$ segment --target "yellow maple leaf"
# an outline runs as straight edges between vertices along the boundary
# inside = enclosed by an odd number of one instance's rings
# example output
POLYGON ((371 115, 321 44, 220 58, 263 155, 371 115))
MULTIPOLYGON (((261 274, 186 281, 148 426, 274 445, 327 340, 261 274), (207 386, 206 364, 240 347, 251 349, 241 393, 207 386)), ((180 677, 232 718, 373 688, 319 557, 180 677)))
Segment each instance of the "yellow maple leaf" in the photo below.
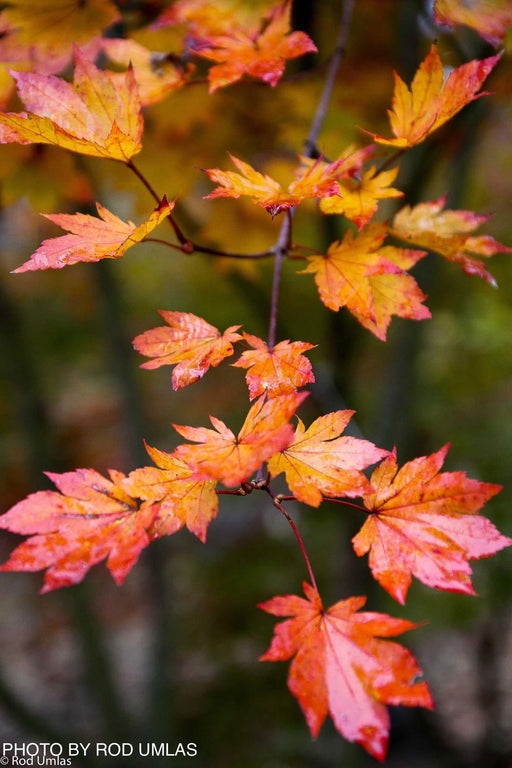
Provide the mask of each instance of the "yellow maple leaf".
POLYGON ((446 195, 437 199, 419 204, 413 207, 407 205, 399 211, 394 218, 392 227, 388 228, 390 234, 413 245, 431 250, 461 265, 466 274, 480 276, 496 288, 496 282, 481 260, 469 255, 474 254, 489 257, 499 252, 512 252, 512 248, 503 245, 489 235, 476 236, 471 233, 489 218, 487 215, 479 215, 471 211, 445 209, 446 195))
POLYGON ((253 197, 253 202, 267 210, 273 217, 285 210, 295 206, 305 199, 326 197, 338 193, 337 179, 343 159, 327 164, 319 160, 299 170, 294 179, 289 185, 286 193, 279 183, 271 177, 257 171, 250 165, 230 154, 230 158, 241 173, 229 171, 225 172, 218 169, 204 169, 209 178, 219 186, 205 198, 228 197, 237 198, 243 195, 253 197))
POLYGON ((361 324, 382 340, 386 339, 387 328, 393 315, 419 320, 430 317, 430 312, 422 303, 426 297, 421 291, 413 277, 405 271, 424 256, 425 252, 399 249, 391 246, 381 247, 386 235, 386 225, 373 223, 356 236, 349 230, 342 241, 331 244, 326 255, 321 254, 306 257, 310 265, 302 273, 314 273, 321 300, 329 308, 336 311, 345 305, 361 324))
MULTIPOLYGON (((82 46, 94 39, 106 28, 119 19, 119 13, 115 4, 110 0, 21 0, 10 0, 8 7, 0 13, 0 26, 6 26, 5 36, 0 42, 0 48, 6 48, 12 51, 18 50, 17 56, 33 63, 38 72, 53 73, 61 71, 71 59, 74 44, 82 46)), ((15 61, 11 57, 4 59, 5 49, 2 53, 2 60, 15 61)))
POLYGON ((487 93, 478 90, 501 56, 501 54, 481 60, 473 60, 452 70, 445 82, 443 68, 436 45, 432 45, 429 52, 417 71, 412 81, 410 89, 395 72, 395 88, 392 100, 392 109, 388 111, 391 128, 395 138, 389 139, 365 130, 379 143, 400 148, 410 147, 420 143, 431 133, 445 123, 471 101, 487 93))
POLYGON ((143 120, 138 92, 132 69, 128 70, 120 79, 114 79, 85 58, 80 49, 75 49, 75 67, 73 84, 53 75, 43 75, 36 73, 12 72, 17 84, 18 93, 28 112, 16 113, 0 113, 0 143, 37 143, 52 144, 87 155, 110 158, 126 162, 141 149, 141 140, 143 129, 143 120))
POLYGON ((390 186, 398 174, 398 167, 376 174, 376 167, 372 166, 363 176, 361 180, 349 179, 338 181, 339 191, 337 195, 320 200, 320 208, 323 213, 330 214, 343 214, 361 230, 378 209, 378 199, 402 197, 403 192, 390 186))

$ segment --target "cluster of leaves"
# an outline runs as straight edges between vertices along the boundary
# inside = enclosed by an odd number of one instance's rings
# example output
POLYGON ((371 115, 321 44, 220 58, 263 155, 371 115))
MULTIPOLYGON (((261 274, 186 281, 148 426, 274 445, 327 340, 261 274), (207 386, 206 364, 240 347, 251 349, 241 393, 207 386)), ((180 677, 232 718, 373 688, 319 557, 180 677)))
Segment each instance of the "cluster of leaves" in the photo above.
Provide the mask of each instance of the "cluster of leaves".
MULTIPOLYGON (((36 492, 14 506, 0 518, 1 527, 30 537, 16 548, 2 570, 46 570, 43 592, 78 583, 92 566, 104 560, 117 583, 121 583, 149 542, 186 527, 204 543, 222 494, 265 493, 291 524, 305 557, 311 583, 304 583, 304 596, 276 596, 259 607, 286 620, 278 624, 265 660, 292 660, 288 682, 315 737, 328 713, 342 735, 380 759, 385 758, 389 729, 387 704, 432 707, 432 698, 415 659, 402 645, 386 640, 416 626, 384 614, 361 612, 365 597, 350 597, 325 610, 303 542, 284 504, 293 499, 315 508, 324 502, 356 507, 367 519, 352 543, 357 556, 368 554, 372 576, 402 605, 413 577, 434 588, 474 595, 469 561, 487 557, 512 544, 479 510, 501 487, 468 478, 463 472, 441 472, 448 447, 398 466, 396 455, 368 441, 343 435, 354 411, 342 410, 320 416, 308 428, 297 416, 295 429, 290 422, 308 394, 299 390, 315 380, 307 354, 313 343, 275 339, 275 302, 267 342, 233 325, 222 332, 195 314, 161 310, 166 325, 143 332, 133 340, 136 350, 150 359, 141 367, 173 366, 172 385, 175 390, 191 385, 234 353, 234 344, 246 345, 233 366, 244 369, 251 404, 238 435, 217 417, 209 416, 213 428, 173 425, 184 441, 171 453, 146 446, 153 464, 125 474, 111 469, 108 479, 92 469, 48 475, 58 490, 36 492), (290 494, 276 493, 272 481, 283 473, 290 494), (370 476, 364 471, 377 464, 370 476)), ((98 217, 82 213, 46 215, 68 233, 45 241, 16 272, 62 267, 80 262, 122 257, 129 247, 146 240, 165 219, 175 235, 170 247, 188 254, 196 251, 228 257, 186 237, 175 216, 175 203, 158 194, 132 161, 141 148, 144 129, 143 109, 192 82, 206 61, 210 93, 250 76, 276 87, 288 60, 317 50, 307 34, 290 29, 291 3, 285 0, 262 11, 203 0, 176 0, 152 25, 160 30, 182 28, 182 50, 156 54, 129 38, 102 38, 102 31, 119 18, 117 8, 108 0, 75 4, 44 1, 38 14, 29 13, 27 0, 13 0, 0 16, 4 31, 0 55, 15 65, 11 72, 26 112, 0 112, 0 143, 42 143, 124 164, 151 192, 157 206, 140 225, 124 221, 98 203, 98 217), (60 75, 73 56, 73 82, 60 75), (100 53, 113 67, 100 68, 96 62, 100 53), (43 26, 56 34, 39 35, 43 26)), ((256 257, 307 261, 302 273, 312 273, 322 302, 334 312, 345 306, 364 327, 384 342, 392 316, 421 320, 431 317, 423 293, 409 270, 430 251, 460 264, 465 272, 495 283, 480 257, 512 251, 489 236, 473 234, 487 217, 465 210, 447 210, 445 197, 401 208, 390 223, 375 220, 382 199, 402 197, 396 187, 399 154, 423 141, 470 102, 485 95, 480 89, 501 54, 460 65, 446 78, 434 44, 408 87, 397 74, 389 117, 392 139, 367 131, 375 142, 361 147, 349 146, 332 162, 311 150, 299 156, 296 171, 286 190, 276 180, 231 155, 236 171, 204 170, 216 187, 205 198, 248 196, 273 217, 285 217, 277 244, 256 257), (322 214, 340 215, 355 226, 320 254, 291 241, 293 212, 305 200, 317 200, 322 214), (398 151, 379 168, 372 162, 378 146, 398 151)), ((511 20, 505 9, 490 29, 484 10, 460 17, 460 2, 436 2, 439 23, 470 23, 492 42, 498 42, 511 20)))

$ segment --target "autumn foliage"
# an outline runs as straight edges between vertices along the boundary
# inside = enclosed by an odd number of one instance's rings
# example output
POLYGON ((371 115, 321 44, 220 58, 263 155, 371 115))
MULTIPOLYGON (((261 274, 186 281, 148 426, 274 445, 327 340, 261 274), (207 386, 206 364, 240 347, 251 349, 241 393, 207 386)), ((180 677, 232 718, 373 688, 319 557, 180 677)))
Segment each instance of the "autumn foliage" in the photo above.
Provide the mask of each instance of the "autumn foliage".
MULTIPOLYGON (((291 29, 292 2, 267 3, 265 11, 205 0, 177 0, 152 21, 152 29, 174 41, 180 29, 183 49, 159 58, 134 39, 102 35, 122 13, 110 0, 74 4, 69 14, 49 0, 41 4, 40 18, 31 15, 28 2, 16 1, 0 14, 5 30, 0 46, 9 50, 12 82, 23 110, 0 112, 0 141, 5 144, 50 144, 71 152, 116 161, 143 184, 155 200, 137 225, 96 203, 97 216, 82 212, 42 214, 67 233, 46 239, 15 272, 22 273, 123 257, 131 246, 156 239, 184 258, 198 252, 221 258, 274 259, 275 267, 268 336, 264 340, 236 322, 222 331, 203 318, 176 308, 159 310, 164 325, 141 331, 132 341, 146 371, 169 365, 173 391, 195 384, 213 367, 233 365, 247 386, 247 413, 239 431, 210 414, 210 426, 174 425, 176 446, 171 452, 146 445, 151 463, 125 474, 111 469, 107 478, 92 468, 48 475, 57 490, 36 491, 1 516, 0 527, 26 537, 2 567, 2 571, 45 571, 43 592, 79 583, 93 565, 103 562, 120 585, 146 546, 185 527, 205 543, 210 523, 222 512, 222 494, 245 496, 259 491, 290 521, 309 570, 303 594, 271 597, 258 607, 280 619, 263 661, 291 661, 288 683, 315 738, 328 714, 345 740, 356 742, 379 760, 385 759, 389 732, 388 704, 433 708, 432 698, 413 654, 392 638, 417 626, 407 620, 362 610, 367 598, 348 596, 325 609, 306 549, 286 504, 295 501, 316 509, 325 504, 358 509, 363 524, 351 542, 356 556, 366 555, 373 578, 402 605, 413 577, 433 588, 474 595, 470 561, 485 558, 512 544, 480 511, 501 487, 442 469, 448 447, 398 466, 397 453, 345 433, 354 412, 346 408, 320 415, 307 426, 298 413, 316 376, 309 356, 316 340, 277 339, 278 290, 283 261, 295 262, 296 280, 314 280, 320 301, 333 313, 346 309, 360 325, 384 343, 392 320, 429 320, 428 298, 410 271, 433 252, 461 266, 464 272, 496 284, 483 259, 512 250, 488 234, 474 233, 489 217, 472 211, 447 209, 445 196, 412 204, 404 198, 390 221, 378 216, 382 201, 403 198, 399 181, 400 155, 426 140, 472 101, 488 95, 482 89, 502 53, 454 66, 447 77, 436 43, 432 43, 409 86, 396 72, 389 114, 391 138, 365 127, 358 145, 329 157, 332 148, 317 144, 321 111, 303 148, 297 147, 290 175, 282 183, 259 166, 257 146, 250 162, 227 152, 226 167, 197 169, 206 206, 218 199, 247 197, 267 215, 282 220, 277 241, 261 254, 233 254, 212 248, 180 223, 179 178, 173 178, 170 198, 156 191, 132 160, 144 146, 144 120, 153 105, 206 78, 209 94, 251 78, 277 89, 291 61, 318 50, 306 33, 291 29), (339 216, 346 226, 344 235, 324 248, 295 241, 294 216, 318 203, 314 216, 339 216)), ((439 24, 469 24, 497 47, 512 19, 506 5, 492 18, 483 10, 463 11, 463 2, 437 0, 435 10, 439 24)), ((337 53, 329 61, 333 77, 340 63, 337 53)), ((341 35, 346 37, 348 21, 342 20, 341 35)))

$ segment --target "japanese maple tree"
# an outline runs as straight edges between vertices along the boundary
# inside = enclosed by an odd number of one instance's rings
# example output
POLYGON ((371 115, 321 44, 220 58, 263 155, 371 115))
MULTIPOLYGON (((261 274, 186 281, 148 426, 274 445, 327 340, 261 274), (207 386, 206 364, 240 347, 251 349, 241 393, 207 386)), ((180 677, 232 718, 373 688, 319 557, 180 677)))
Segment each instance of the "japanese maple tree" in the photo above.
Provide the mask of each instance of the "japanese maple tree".
MULTIPOLYGON (((365 521, 352 542, 356 556, 367 555, 371 575, 398 602, 404 605, 413 576, 431 588, 474 595, 469 561, 489 557, 512 544, 480 510, 502 487, 468 477, 464 471, 441 471, 448 448, 398 464, 399 447, 379 447, 367 436, 345 435, 355 411, 343 408, 323 413, 306 426, 301 409, 316 374, 310 358, 318 339, 278 338, 278 315, 287 313, 280 296, 281 280, 314 281, 321 301, 332 313, 346 310, 377 339, 385 343, 391 323, 429 320, 428 296, 410 270, 437 254, 495 285, 482 259, 512 251, 488 234, 473 234, 488 218, 487 214, 447 208, 445 195, 429 201, 408 201, 400 184, 401 157, 432 136, 470 103, 488 95, 486 82, 503 53, 454 65, 447 76, 436 42, 429 44, 409 87, 397 73, 389 113, 391 138, 367 126, 359 132, 361 146, 348 143, 342 152, 320 137, 348 37, 353 3, 343 2, 337 43, 325 67, 325 82, 302 145, 287 151, 287 170, 264 168, 260 145, 246 161, 224 148, 236 170, 213 167, 195 169, 205 206, 240 205, 247 196, 260 216, 274 220, 275 241, 259 253, 213 248, 198 227, 190 226, 178 173, 161 191, 132 159, 145 147, 145 119, 154 120, 152 109, 182 90, 207 84, 208 98, 233 85, 233 101, 248 81, 278 89, 296 58, 317 53, 317 45, 305 32, 292 29, 292 1, 282 0, 243 9, 228 1, 178 0, 132 34, 130 24, 111 27, 124 13, 123 4, 100 0, 86 4, 42 2, 39 15, 32 16, 27 2, 16 1, 0 14, 11 75, 23 111, 8 107, 0 113, 0 143, 16 145, 43 144, 114 163, 144 187, 154 200, 136 224, 96 201, 97 216, 83 212, 42 214, 68 233, 48 238, 13 272, 24 273, 122 257, 136 244, 153 242, 184 259, 198 253, 253 265, 274 261, 267 334, 263 339, 233 317, 225 330, 181 307, 158 310, 166 325, 141 330, 132 342, 145 370, 171 365, 170 386, 177 391, 203 380, 212 368, 232 365, 246 389, 246 415, 238 431, 208 412, 211 427, 174 424, 172 451, 145 445, 153 465, 137 467, 126 474, 111 468, 107 477, 90 467, 48 476, 58 490, 37 490, 2 515, 0 527, 27 537, 0 568, 4 571, 45 571, 43 592, 79 583, 91 567, 103 561, 119 585, 151 542, 186 528, 204 544, 210 524, 222 513, 222 496, 262 495, 289 523, 304 559, 309 581, 303 584, 304 597, 294 594, 267 598, 258 607, 280 619, 264 661, 290 661, 288 684, 315 739, 328 714, 341 735, 382 761, 386 757, 390 724, 388 706, 434 707, 432 696, 412 653, 392 638, 418 626, 408 620, 362 609, 367 597, 344 595, 332 607, 324 607, 313 561, 294 519, 294 502, 308 506, 320 526, 323 508, 358 512, 365 521), (336 218, 344 230, 331 244, 302 242, 294 222, 302 216, 336 218), (401 208, 390 218, 380 208, 397 200, 401 208), (165 50, 147 48, 151 30, 165 50), (299 263, 289 276, 283 269, 286 261, 299 263), (66 45, 53 28, 66 31, 66 45)), ((482 6, 466 12, 457 1, 436 2, 435 16, 439 24, 467 24, 498 46, 512 17, 504 2, 494 21, 482 6)))

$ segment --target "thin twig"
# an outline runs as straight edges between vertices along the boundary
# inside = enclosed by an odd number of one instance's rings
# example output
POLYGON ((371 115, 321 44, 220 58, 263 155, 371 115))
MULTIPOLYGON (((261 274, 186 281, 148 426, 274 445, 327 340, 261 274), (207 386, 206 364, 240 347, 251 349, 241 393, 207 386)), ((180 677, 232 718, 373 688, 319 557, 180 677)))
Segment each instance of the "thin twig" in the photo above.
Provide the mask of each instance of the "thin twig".
POLYGON ((318 137, 326 115, 340 65, 343 57, 353 10, 354 0, 345 0, 343 4, 339 29, 335 49, 330 60, 323 91, 318 104, 305 145, 305 153, 310 158, 316 149, 318 137))
MULTIPOLYGON (((269 258, 275 254, 274 249, 269 249, 265 251, 253 253, 236 253, 228 252, 200 245, 192 241, 189 241, 194 253, 201 253, 218 257, 235 259, 254 260, 269 258)), ((146 237, 143 242, 153 242, 161 244, 186 253, 191 253, 190 249, 185 250, 182 246, 160 238, 146 237)))
MULTIPOLYGON (((148 191, 159 205, 161 203, 162 199, 145 176, 130 159, 125 164, 137 177, 141 181, 148 191)), ((175 234, 182 247, 181 250, 186 253, 191 253, 193 249, 191 241, 184 235, 171 213, 168 213, 167 219, 172 227, 175 234)))
POLYGON ((287 512, 282 504, 280 503, 279 496, 274 496, 269 487, 267 490, 273 498, 273 504, 283 515, 287 520, 291 527, 295 535, 298 542, 307 567, 312 586, 313 586, 317 593, 318 589, 313 571, 304 542, 292 518, 287 512))
MULTIPOLYGON (((308 157, 313 157, 316 151, 317 140, 326 115, 339 68, 343 57, 354 4, 354 0, 345 0, 342 9, 339 29, 335 48, 329 64, 324 86, 305 144, 304 154, 308 157)), ((277 313, 282 269, 284 260, 291 238, 291 228, 294 209, 289 209, 281 228, 275 249, 275 260, 273 277, 271 311, 269 326, 268 343, 269 349, 272 350, 276 340, 277 313)))

